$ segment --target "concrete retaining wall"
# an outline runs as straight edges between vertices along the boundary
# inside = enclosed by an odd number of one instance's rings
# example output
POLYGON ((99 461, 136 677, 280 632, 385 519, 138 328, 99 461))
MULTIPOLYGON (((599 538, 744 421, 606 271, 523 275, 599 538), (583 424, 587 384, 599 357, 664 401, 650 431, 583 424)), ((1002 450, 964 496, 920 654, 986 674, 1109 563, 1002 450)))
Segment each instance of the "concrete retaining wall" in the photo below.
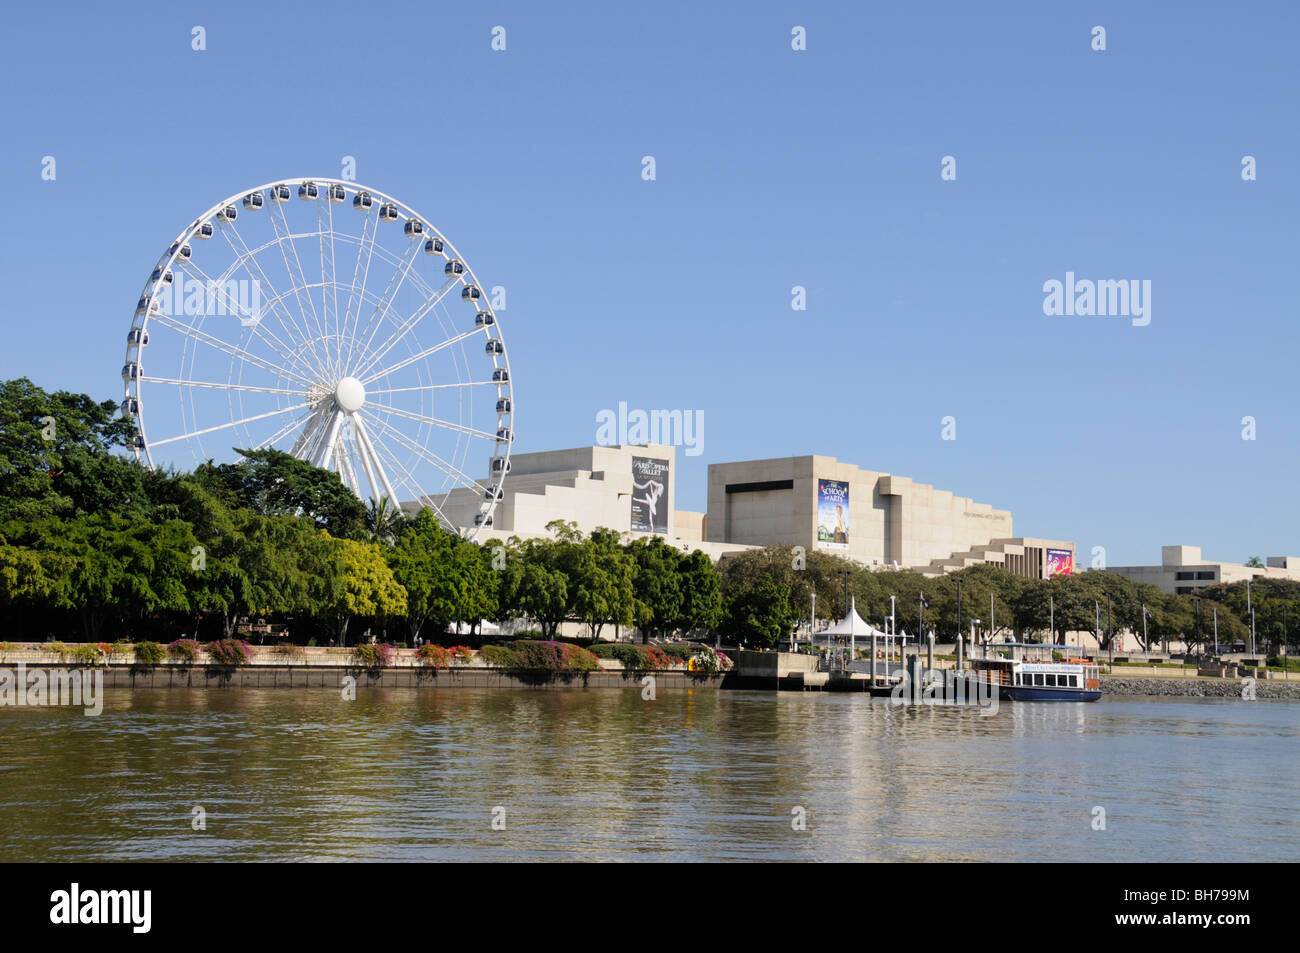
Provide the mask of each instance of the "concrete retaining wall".
MULTIPOLYGON (((1103 695, 1145 695, 1149 696, 1242 698, 1243 681, 1239 679, 1193 678, 1128 678, 1103 675, 1100 680, 1103 695)), ((1261 681, 1254 683, 1256 699, 1277 699, 1300 700, 1300 681, 1261 681)))
MULTIPOLYGON (((260 664, 229 668, 201 665, 188 666, 160 665, 149 671, 133 671, 131 665, 111 665, 97 668, 104 673, 103 684, 106 689, 155 688, 197 689, 218 688, 342 688, 344 677, 354 676, 357 688, 421 688, 444 689, 473 688, 544 689, 618 689, 642 691, 645 673, 606 670, 572 675, 519 673, 487 668, 432 669, 408 667, 383 669, 374 674, 355 668, 293 664, 260 664)), ((661 671, 653 673, 656 692, 720 688, 724 675, 678 671, 661 671)), ((26 664, 27 672, 68 668, 55 664, 26 664)))

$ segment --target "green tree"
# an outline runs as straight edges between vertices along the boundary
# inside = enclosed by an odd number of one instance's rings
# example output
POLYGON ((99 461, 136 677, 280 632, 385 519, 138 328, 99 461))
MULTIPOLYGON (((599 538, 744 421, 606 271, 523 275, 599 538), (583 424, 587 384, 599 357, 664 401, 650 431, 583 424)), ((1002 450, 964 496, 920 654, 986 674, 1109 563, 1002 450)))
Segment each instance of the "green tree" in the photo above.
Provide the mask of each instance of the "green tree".
POLYGON ((667 634, 676 628, 680 621, 684 604, 683 579, 679 571, 683 558, 676 548, 666 544, 662 536, 653 535, 634 540, 628 548, 636 568, 634 580, 634 593, 639 609, 635 623, 647 635, 667 634))
POLYGON ((355 617, 401 616, 407 611, 407 593, 397 581, 377 545, 354 540, 333 538, 322 530, 324 537, 332 542, 341 568, 343 586, 331 609, 337 621, 340 644, 345 645, 350 621, 355 617))
POLYGON ((725 638, 739 644, 770 648, 776 645, 789 633, 796 614, 791 606, 790 589, 786 586, 764 578, 731 588, 725 598, 720 630, 725 638))
POLYGON ((722 613, 722 604, 720 592, 720 577, 709 557, 699 549, 680 559, 677 565, 678 589, 682 597, 677 617, 673 624, 675 628, 685 632, 711 629, 718 624, 722 613))
POLYGON ((336 472, 319 468, 282 451, 269 448, 261 450, 239 450, 244 459, 237 463, 215 465, 210 462, 199 467, 193 476, 199 483, 222 497, 231 507, 246 507, 264 516, 293 515, 303 516, 335 538, 361 539, 367 536, 367 509, 351 490, 344 486, 336 472))
POLYGON ((412 642, 420 635, 425 625, 431 623, 434 631, 441 634, 456 617, 458 605, 458 582, 452 554, 454 539, 441 525, 431 510, 424 507, 404 529, 386 556, 396 580, 406 590, 406 606, 405 617, 412 642))

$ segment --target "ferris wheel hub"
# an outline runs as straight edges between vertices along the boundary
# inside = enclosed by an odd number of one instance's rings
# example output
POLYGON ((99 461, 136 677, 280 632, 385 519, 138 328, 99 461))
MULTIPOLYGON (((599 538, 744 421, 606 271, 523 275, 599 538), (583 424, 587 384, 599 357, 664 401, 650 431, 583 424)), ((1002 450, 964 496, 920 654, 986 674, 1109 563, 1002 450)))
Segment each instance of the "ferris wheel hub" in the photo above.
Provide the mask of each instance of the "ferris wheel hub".
POLYGON ((366 396, 365 388, 361 381, 354 377, 349 376, 340 380, 336 387, 334 397, 336 403, 341 410, 350 414, 354 413, 364 405, 366 396))

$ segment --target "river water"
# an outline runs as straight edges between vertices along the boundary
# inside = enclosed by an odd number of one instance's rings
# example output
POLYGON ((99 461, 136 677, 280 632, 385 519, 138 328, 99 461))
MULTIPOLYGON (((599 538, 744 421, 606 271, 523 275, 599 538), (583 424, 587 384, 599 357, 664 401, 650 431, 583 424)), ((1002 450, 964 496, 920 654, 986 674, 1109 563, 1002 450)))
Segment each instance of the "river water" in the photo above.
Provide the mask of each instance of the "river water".
POLYGON ((1297 791, 1300 780, 1300 702, 1112 697, 1095 704, 1006 704, 991 718, 972 708, 902 708, 858 695, 699 691, 643 700, 639 691, 363 690, 349 703, 332 690, 109 691, 102 716, 87 717, 78 709, 0 708, 0 860, 765 860, 939 860, 1300 861, 1297 791), (193 829, 201 807, 206 829, 193 829))

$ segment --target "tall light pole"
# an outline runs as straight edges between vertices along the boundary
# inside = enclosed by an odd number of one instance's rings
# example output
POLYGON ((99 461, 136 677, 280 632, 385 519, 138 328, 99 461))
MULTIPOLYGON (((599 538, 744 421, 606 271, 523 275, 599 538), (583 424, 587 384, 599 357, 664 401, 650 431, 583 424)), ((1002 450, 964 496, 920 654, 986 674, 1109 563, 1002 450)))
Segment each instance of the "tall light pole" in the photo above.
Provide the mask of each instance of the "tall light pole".
POLYGON ((1197 597, 1191 597, 1194 604, 1194 635, 1199 647, 1200 643, 1199 616, 1199 605, 1200 599, 1197 597))
POLYGON ((810 647, 809 651, 810 655, 815 653, 815 611, 817 594, 815 588, 811 595, 810 635, 810 647))
MULTIPOLYGON (((897 636, 897 629, 895 615, 895 596, 891 594, 890 599, 891 604, 890 619, 890 630, 893 635, 897 636)), ((903 661, 903 652, 901 640, 899 644, 900 658, 900 666, 903 661)))
POLYGON ((957 593, 957 614, 956 627, 958 638, 961 636, 961 601, 962 581, 959 577, 956 581, 957 593))
POLYGON ((1112 604, 1111 597, 1108 593, 1107 635, 1108 643, 1111 647, 1111 657, 1113 661, 1113 633, 1112 610, 1112 604))
POLYGON ((1250 654, 1255 654, 1255 616, 1252 603, 1252 578, 1247 578, 1247 604, 1248 614, 1250 618, 1250 654))

